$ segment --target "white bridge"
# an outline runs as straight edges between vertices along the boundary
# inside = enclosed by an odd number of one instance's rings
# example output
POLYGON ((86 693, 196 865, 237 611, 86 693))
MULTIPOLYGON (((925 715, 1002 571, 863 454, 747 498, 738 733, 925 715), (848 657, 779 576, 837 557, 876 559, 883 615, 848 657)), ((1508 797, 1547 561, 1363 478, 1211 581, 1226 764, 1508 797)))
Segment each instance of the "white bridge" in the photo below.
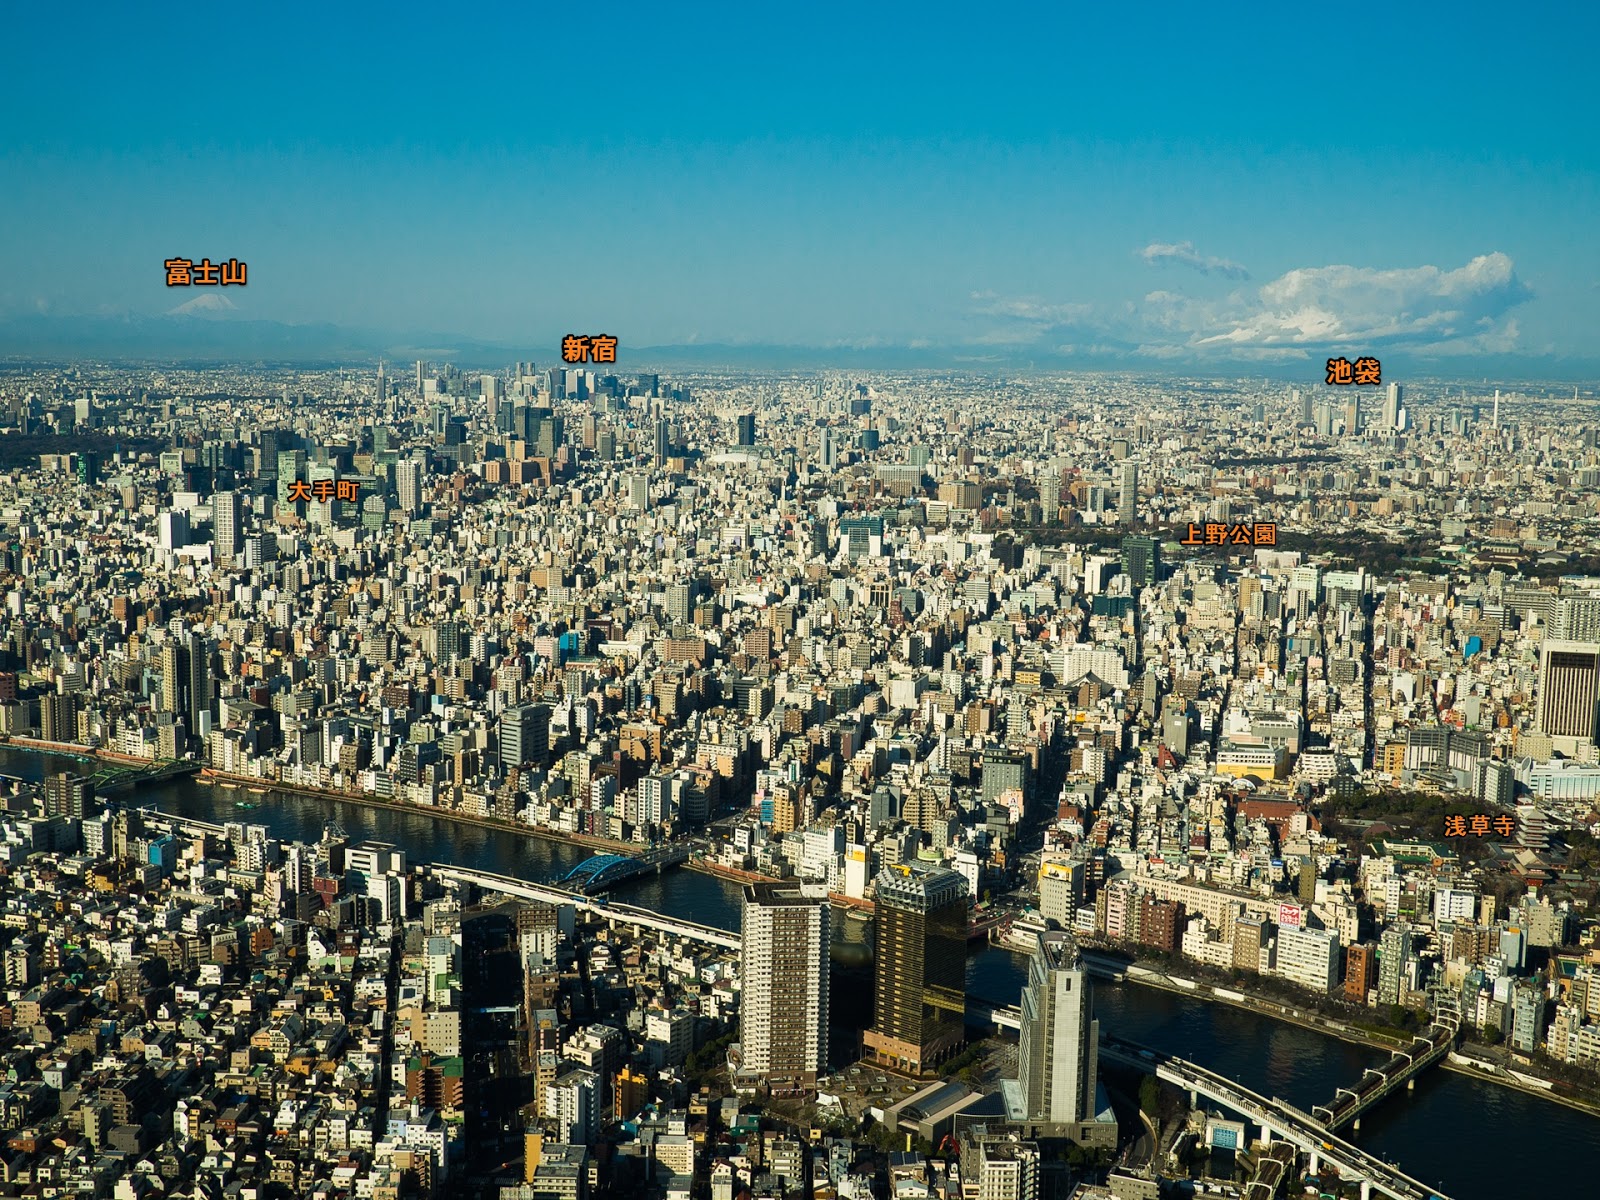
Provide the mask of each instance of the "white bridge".
POLYGON ((522 899, 535 900, 554 905, 569 905, 603 918, 613 925, 629 925, 673 935, 691 941, 736 951, 741 947, 740 935, 715 927, 664 916, 650 910, 590 897, 553 887, 493 873, 433 863, 430 870, 438 877, 476 885, 486 890, 522 899))
POLYGON ((1323 1122, 1278 1098, 1268 1099, 1236 1083, 1185 1060, 1102 1036, 1099 1057, 1155 1073, 1159 1079, 1189 1091, 1192 1106, 1201 1095, 1260 1126, 1266 1142, 1276 1138, 1290 1143, 1309 1158, 1312 1174, 1320 1172, 1324 1163, 1337 1168, 1343 1181, 1359 1181, 1362 1200, 1369 1200, 1373 1193, 1396 1200, 1447 1200, 1441 1193, 1401 1172, 1397 1167, 1336 1136, 1323 1122))

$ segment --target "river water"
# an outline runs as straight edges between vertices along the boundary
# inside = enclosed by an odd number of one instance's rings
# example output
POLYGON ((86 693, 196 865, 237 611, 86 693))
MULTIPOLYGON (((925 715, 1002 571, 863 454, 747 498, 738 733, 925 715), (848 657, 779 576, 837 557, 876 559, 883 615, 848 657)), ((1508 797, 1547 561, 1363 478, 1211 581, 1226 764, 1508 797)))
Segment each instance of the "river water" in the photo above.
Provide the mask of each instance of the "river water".
MULTIPOLYGON (((1437 1069, 1424 1073, 1413 1094, 1395 1098, 1364 1120, 1357 1142, 1457 1200, 1532 1200, 1543 1196, 1584 1194, 1600 1168, 1600 1119, 1527 1095, 1437 1069)), ((1380 1055, 1314 1032, 1228 1007, 1131 984, 1096 983, 1095 1010, 1107 1033, 1191 1060, 1267 1096, 1277 1096, 1305 1110, 1332 1097, 1336 1087, 1351 1085, 1380 1055)), ((413 861, 447 862, 548 882, 591 854, 584 848, 449 822, 420 812, 397 812, 292 795, 251 796, 182 780, 142 790, 138 799, 174 814, 214 822, 242 820, 267 826, 279 839, 315 841, 331 818, 353 839, 374 838, 404 846, 413 861), (262 802, 249 812, 234 807, 241 800, 262 802)), ((695 871, 677 870, 624 883, 609 894, 628 903, 732 930, 739 929, 740 888, 695 871)), ((968 992, 993 1003, 1016 1004, 1025 978, 1025 959, 1001 948, 982 947, 968 958, 968 992)), ((48 769, 70 769, 70 760, 0 746, 0 773, 36 780, 48 769)), ((843 943, 866 943, 869 925, 841 918, 836 924, 843 943)), ((859 960, 862 949, 852 945, 837 961, 859 960)))

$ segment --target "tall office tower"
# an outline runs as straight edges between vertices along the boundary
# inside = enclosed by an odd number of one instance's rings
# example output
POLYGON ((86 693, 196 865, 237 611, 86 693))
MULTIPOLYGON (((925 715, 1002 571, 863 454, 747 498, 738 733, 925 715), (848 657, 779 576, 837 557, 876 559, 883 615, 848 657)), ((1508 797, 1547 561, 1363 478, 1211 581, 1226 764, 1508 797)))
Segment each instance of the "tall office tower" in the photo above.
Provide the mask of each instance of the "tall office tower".
POLYGON ((203 739, 210 732, 211 704, 211 679, 209 646, 204 635, 196 631, 189 635, 187 648, 188 690, 187 703, 188 725, 192 735, 203 739))
POLYGON ((1118 514, 1120 524, 1135 524, 1137 519, 1138 477, 1138 465, 1131 461, 1123 463, 1120 468, 1118 514))
POLYGON ((416 512, 420 510, 423 485, 423 465, 418 459, 413 458, 397 462, 395 470, 396 491, 399 508, 407 512, 416 512))
POLYGON ((1538 727, 1541 732, 1551 737, 1554 749, 1568 755, 1576 755, 1580 748, 1595 744, 1597 729, 1597 704, 1600 700, 1600 644, 1550 639, 1543 642, 1538 697, 1538 727))
POLYGON ((1389 383, 1387 387, 1383 412, 1383 423, 1386 431, 1394 431, 1400 429, 1401 385, 1397 383, 1389 383))
POLYGON ((1493 412, 1493 427, 1497 432, 1500 424, 1499 420, 1500 402, 1500 393, 1497 388, 1494 395, 1493 412))
POLYGON ((1346 436, 1358 436, 1361 431, 1359 400, 1351 398, 1345 406, 1344 431, 1346 436))
POLYGON ((188 512, 181 510, 161 512, 158 522, 158 546, 164 550, 176 550, 189 545, 190 527, 188 512))
POLYGON ((533 440, 535 452, 538 457, 554 458, 566 442, 565 419, 546 412, 536 428, 533 440))
POLYGON ((1121 540, 1121 564, 1123 572, 1127 574, 1134 587, 1144 587, 1158 582, 1160 575, 1160 562, 1159 543, 1153 537, 1139 536, 1127 536, 1121 540))
POLYGON ((246 537, 244 547, 244 566, 251 571, 277 559, 277 541, 275 533, 264 532, 246 537))
POLYGON ((1319 436, 1326 437, 1331 436, 1333 411, 1331 403, 1325 401, 1316 406, 1316 431, 1319 436))
POLYGON ((218 561, 232 561, 242 552, 243 540, 242 500, 236 491, 223 491, 214 493, 212 500, 213 512, 214 554, 218 561))
POLYGON ((1313 397, 1310 392, 1303 393, 1298 389, 1294 389, 1291 394, 1291 407, 1298 413, 1298 424, 1302 427, 1312 426, 1315 422, 1313 397))
POLYGON ((819 455, 819 463, 823 471, 831 471, 836 468, 838 455, 837 445, 831 428, 824 427, 821 432, 819 455))
POLYGON ((1064 1124, 1090 1120, 1096 1116, 1098 1021, 1093 1020, 1088 972, 1073 938, 1067 933, 1041 934, 1029 965, 1029 980, 1022 993, 1018 1071, 1025 1117, 1030 1121, 1064 1124))
POLYGON ((416 388, 419 394, 423 391, 426 368, 426 364, 424 360, 417 360, 415 364, 415 378, 416 388))
POLYGON ((777 1095, 803 1095, 815 1091, 817 1078, 827 1067, 829 1012, 831 913, 826 884, 785 883, 746 885, 743 905, 740 1010, 742 1063, 740 1072, 748 1086, 765 1087, 777 1095))
POLYGON ((294 482, 303 478, 307 463, 305 451, 300 449, 279 450, 276 459, 276 471, 277 491, 280 501, 287 500, 294 482))
POLYGON ((736 441, 738 446, 745 447, 753 447, 756 443, 756 420, 754 411, 738 414, 736 421, 736 441))
POLYGON ((527 765, 544 766, 549 763, 549 733, 550 711, 545 704, 533 704, 510 709, 502 715, 500 723, 500 761, 503 768, 527 765))
POLYGON ((648 475, 641 473, 635 473, 627 476, 627 487, 628 501, 631 507, 642 510, 650 508, 650 481, 648 475))
POLYGON ((875 1025, 864 1034, 864 1046, 878 1061, 920 1074, 955 1050, 963 1041, 965 1020, 965 972, 968 890, 966 878, 950 868, 895 864, 882 871, 876 879, 875 1025))
POLYGON ((670 442, 668 422, 664 418, 658 417, 653 424, 653 456, 656 467, 664 466, 670 452, 670 442))
POLYGON ((281 447, 288 440, 281 431, 273 428, 262 428, 257 435, 256 474, 258 479, 276 479, 278 457, 281 447))

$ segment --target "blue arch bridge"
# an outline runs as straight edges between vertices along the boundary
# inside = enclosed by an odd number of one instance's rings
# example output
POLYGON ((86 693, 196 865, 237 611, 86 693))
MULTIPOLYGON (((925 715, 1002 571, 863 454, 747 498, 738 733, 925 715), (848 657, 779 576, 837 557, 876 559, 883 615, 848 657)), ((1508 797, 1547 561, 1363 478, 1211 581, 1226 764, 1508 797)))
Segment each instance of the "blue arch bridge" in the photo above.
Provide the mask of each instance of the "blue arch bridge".
POLYGON ((641 855, 602 854, 593 856, 574 867, 556 882, 556 886, 585 895, 593 895, 604 891, 613 885, 649 872, 657 872, 685 861, 690 853, 689 846, 669 846, 653 849, 641 855))

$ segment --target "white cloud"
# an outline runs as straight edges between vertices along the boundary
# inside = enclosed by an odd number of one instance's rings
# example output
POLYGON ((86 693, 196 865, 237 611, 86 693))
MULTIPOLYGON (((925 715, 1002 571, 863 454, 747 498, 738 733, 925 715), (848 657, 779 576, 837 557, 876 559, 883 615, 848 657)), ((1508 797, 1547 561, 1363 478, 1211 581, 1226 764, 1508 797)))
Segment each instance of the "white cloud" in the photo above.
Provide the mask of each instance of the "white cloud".
POLYGON ((1052 326, 1093 316, 1093 306, 1086 304, 1048 304, 1034 297, 1003 298, 991 291, 973 292, 970 297, 976 304, 974 311, 980 314, 1052 326))
POLYGON ((1450 270, 1434 266, 1382 269, 1338 265, 1295 269, 1253 290, 1240 289, 1221 299, 1195 299, 1171 290, 1153 290, 1136 301, 1098 308, 1086 304, 1050 303, 1034 298, 1005 299, 992 292, 973 293, 973 314, 997 319, 999 323, 972 340, 985 345, 1113 345, 1132 356, 1163 358, 1218 353, 1237 359, 1277 360, 1315 358, 1326 352, 1376 353, 1388 348, 1443 355, 1507 352, 1516 348, 1519 330, 1511 311, 1533 297, 1506 254, 1495 252, 1450 270))
POLYGON ((1517 278, 1511 258, 1498 252, 1472 259, 1465 266, 1446 271, 1434 266, 1382 270, 1341 265, 1293 270, 1262 287, 1253 310, 1240 313, 1224 327, 1196 341, 1198 346, 1378 348, 1393 346, 1441 351, 1506 350, 1516 338, 1516 326, 1508 311, 1532 298, 1532 292, 1517 278))
POLYGON ((1203 274, 1220 276, 1235 279, 1250 279, 1249 272, 1240 264, 1230 260, 1198 253, 1192 242, 1185 241, 1178 243, 1151 243, 1137 253, 1151 266, 1171 264, 1187 266, 1203 274))

